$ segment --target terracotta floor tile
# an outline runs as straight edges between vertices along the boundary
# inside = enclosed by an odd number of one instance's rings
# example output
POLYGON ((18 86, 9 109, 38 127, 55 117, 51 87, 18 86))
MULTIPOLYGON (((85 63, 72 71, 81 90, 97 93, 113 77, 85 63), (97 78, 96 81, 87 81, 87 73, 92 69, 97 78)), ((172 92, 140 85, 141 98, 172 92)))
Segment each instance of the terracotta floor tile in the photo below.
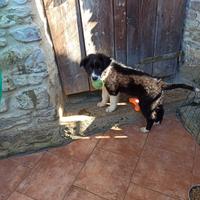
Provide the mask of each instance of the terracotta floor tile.
POLYGON ((147 189, 144 188, 136 185, 134 184, 130 184, 125 200, 174 200, 173 198, 169 197, 157 192, 147 189))
POLYGON ((17 192, 15 192, 7 199, 10 200, 33 200, 33 199, 28 197, 25 195, 21 194, 17 192))
POLYGON ((200 178, 200 145, 196 144, 196 150, 195 154, 194 169, 193 173, 195 176, 199 176, 200 178))
POLYGON ((37 166, 33 171, 19 186, 17 190, 18 191, 22 193, 26 194, 31 197, 38 200, 59 200, 63 199, 64 196, 68 189, 69 189, 75 178, 79 172, 83 164, 80 163, 69 159, 62 159, 57 156, 54 155, 49 153, 46 153, 42 158, 37 165, 37 166))
POLYGON ((91 156, 84 167, 76 180, 75 185, 80 187, 107 199, 112 200, 121 200, 124 198, 132 173, 137 161, 137 157, 132 157, 128 156, 126 157, 116 154, 102 150, 98 150, 96 149, 91 156))
POLYGON ((191 185, 196 185, 196 184, 200 185, 200 174, 197 176, 193 176, 193 179, 191 185))
MULTIPOLYGON (((8 189, 9 188, 4 185, 5 184, 0 183, 0 200, 6 200, 7 198, 11 193, 12 192, 8 189)), ((0 182, 2 182, 1 180, 0 182)))
POLYGON ((35 165, 40 159, 44 153, 45 152, 37 152, 39 153, 35 153, 24 155, 23 155, 12 157, 10 159, 15 161, 19 163, 24 166, 28 167, 33 168, 35 165))
POLYGON ((183 127, 181 123, 174 117, 169 118, 165 119, 161 125, 156 127, 151 131, 147 140, 147 144, 156 147, 154 146, 164 149, 178 153, 185 155, 191 156, 192 157, 194 156, 195 148, 195 143, 191 136, 189 134, 183 127))
MULTIPOLYGON (((137 184, 146 188, 148 188, 173 197, 180 198, 186 198, 188 189, 190 187, 192 180, 192 173, 187 171, 188 170, 179 170, 171 171, 167 169, 167 166, 165 166, 166 161, 161 162, 163 161, 156 160, 152 160, 147 158, 141 158, 135 171, 133 177, 132 181, 137 184)), ((174 162, 172 158, 170 158, 171 161, 174 162)), ((170 169, 173 167, 171 165, 170 169)), ((175 165, 177 164, 175 161, 175 165)))
POLYGON ((30 169, 19 164, 11 160, 6 159, 4 160, 0 160, 0 200, 2 200, 6 199, 11 192, 13 192, 20 182, 27 176, 30 171, 30 169))
POLYGON ((158 170, 161 169, 172 171, 179 173, 185 173, 185 171, 192 173, 193 167, 194 158, 190 156, 177 153, 174 153, 174 152, 161 149, 152 147, 153 146, 146 145, 143 152, 141 156, 140 163, 145 163, 148 168, 150 164, 151 165, 154 165, 151 167, 158 169, 158 170))
POLYGON ((139 132, 139 127, 135 126, 128 126, 130 127, 122 128, 122 131, 110 131, 105 135, 107 135, 111 138, 99 140, 100 141, 97 146, 99 148, 110 151, 115 153, 119 153, 125 156, 130 155, 135 155, 139 156, 141 152, 143 147, 146 140, 147 134, 141 134, 141 132, 139 132))
POLYGON ((89 139, 81 139, 73 142, 65 146, 56 148, 49 150, 50 152, 55 154, 62 158, 71 158, 76 160, 82 162, 86 161, 93 150, 98 140, 93 138, 89 139))
POLYGON ((101 198, 96 195, 93 194, 89 192, 84 190, 77 187, 72 187, 70 190, 69 194, 63 199, 66 200, 105 200, 101 198))

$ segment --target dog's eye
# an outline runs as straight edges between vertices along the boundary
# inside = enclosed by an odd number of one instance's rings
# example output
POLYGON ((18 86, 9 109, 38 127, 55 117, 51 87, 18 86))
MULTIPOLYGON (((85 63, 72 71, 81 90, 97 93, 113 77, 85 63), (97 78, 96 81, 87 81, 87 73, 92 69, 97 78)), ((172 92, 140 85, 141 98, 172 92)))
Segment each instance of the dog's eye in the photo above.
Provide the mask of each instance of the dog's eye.
POLYGON ((98 62, 95 67, 98 69, 100 69, 100 64, 98 62))
POLYGON ((94 68, 99 68, 100 67, 99 62, 94 62, 94 68))

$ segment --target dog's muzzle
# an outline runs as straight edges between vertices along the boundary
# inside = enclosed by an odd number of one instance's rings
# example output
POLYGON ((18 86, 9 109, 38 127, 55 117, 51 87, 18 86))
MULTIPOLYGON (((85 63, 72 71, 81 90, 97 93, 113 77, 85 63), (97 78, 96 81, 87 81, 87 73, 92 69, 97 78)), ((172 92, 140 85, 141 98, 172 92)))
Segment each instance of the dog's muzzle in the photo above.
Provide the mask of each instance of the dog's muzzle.
POLYGON ((100 77, 94 73, 92 73, 91 78, 93 81, 96 81, 100 79, 100 77))

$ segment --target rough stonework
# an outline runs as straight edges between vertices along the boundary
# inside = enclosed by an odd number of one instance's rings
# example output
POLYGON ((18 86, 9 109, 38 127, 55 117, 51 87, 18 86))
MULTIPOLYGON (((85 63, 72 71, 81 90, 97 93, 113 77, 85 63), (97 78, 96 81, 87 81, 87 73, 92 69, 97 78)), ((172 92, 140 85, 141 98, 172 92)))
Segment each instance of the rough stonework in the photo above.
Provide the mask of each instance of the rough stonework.
POLYGON ((185 54, 185 64, 190 66, 194 66, 199 65, 200 61, 200 0, 191 0, 188 2, 187 9, 187 13, 185 25, 184 37, 183 46, 185 54))
MULTIPOLYGON (((59 145, 70 140, 69 137, 78 136, 73 134, 78 133, 78 134, 87 132, 92 133, 107 129, 109 125, 114 125, 126 122, 132 122, 137 118, 131 113, 127 112, 127 108, 123 108, 125 117, 121 117, 121 109, 114 113, 106 114, 104 108, 100 109, 96 107, 96 100, 93 107, 89 104, 87 108, 77 110, 77 115, 90 115, 85 121, 68 121, 64 119, 59 121, 59 116, 63 109, 61 88, 59 81, 57 67, 55 63, 53 50, 51 40, 48 34, 46 18, 45 18, 42 0, 0 0, 0 67, 3 72, 3 97, 0 103, 0 158, 19 153, 34 151, 47 147, 59 145), (93 109, 104 115, 96 119, 89 114, 93 109), (64 123, 68 125, 64 130, 62 126, 64 123)), ((199 77, 196 68, 200 69, 199 65, 200 61, 200 0, 190 0, 188 1, 183 42, 183 49, 185 53, 185 67, 179 68, 187 78, 193 81, 194 77, 191 72, 194 72, 195 77, 199 77)), ((187 96, 184 90, 179 92, 167 94, 168 99, 179 100, 187 96)), ((76 109, 71 108, 67 110, 69 114, 76 109)), ((80 105, 83 101, 79 97, 80 105)), ((73 102, 72 104, 77 107, 73 102)))
MULTIPOLYGON (((187 9, 184 34, 183 42, 183 46, 185 54, 185 62, 184 66, 180 68, 181 72, 186 79, 191 81, 195 86, 200 87, 200 0, 189 0, 187 5, 187 9)), ((182 121, 182 122, 185 127, 191 134, 200 145, 200 122, 199 124, 200 117, 199 112, 200 114, 200 101, 199 103, 200 94, 196 93, 197 94, 190 94, 187 99, 179 109, 178 112, 182 121)))
POLYGON ((0 0, 0 66, 3 72, 3 97, 0 103, 0 157, 4 157, 21 152, 34 151, 43 148, 60 144, 66 140, 61 136, 62 128, 59 124, 58 114, 58 110, 62 102, 62 94, 58 77, 57 68, 54 60, 54 56, 51 44, 46 29, 45 19, 42 7, 42 3, 38 0, 26 1, 28 0, 0 0))

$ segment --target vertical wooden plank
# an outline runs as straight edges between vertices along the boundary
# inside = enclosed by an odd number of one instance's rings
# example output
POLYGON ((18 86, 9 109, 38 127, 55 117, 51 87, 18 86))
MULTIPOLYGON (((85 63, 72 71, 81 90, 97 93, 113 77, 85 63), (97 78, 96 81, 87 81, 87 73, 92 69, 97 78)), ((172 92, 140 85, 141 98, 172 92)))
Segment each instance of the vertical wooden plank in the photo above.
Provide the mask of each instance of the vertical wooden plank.
POLYGON ((44 3, 48 20, 49 25, 52 38, 55 50, 57 62, 58 63, 59 71, 63 88, 66 95, 77 93, 89 90, 88 78, 83 69, 80 69, 79 64, 82 55, 84 55, 84 48, 80 45, 83 45, 83 40, 80 33, 78 24, 80 19, 78 15, 78 7, 77 0, 60 1, 44 0, 44 3))
POLYGON ((123 64, 127 64, 126 56, 127 52, 127 39, 126 34, 127 36, 126 23, 127 19, 126 18, 126 4, 127 0, 115 0, 113 1, 114 5, 114 31, 115 53, 115 57, 117 61, 123 63, 123 64))
MULTIPOLYGON (((183 32, 184 18, 185 16, 186 0, 172 0, 168 1, 164 0, 158 0, 158 13, 156 37, 155 46, 155 56, 176 52, 180 50, 181 50, 181 44, 183 32)), ((153 73, 155 76, 166 77, 175 74, 177 67, 177 59, 173 59, 173 60, 155 63, 153 66, 153 73)))
MULTIPOLYGON (((128 64, 131 65, 137 63, 141 61, 145 58, 148 57, 152 57, 154 54, 154 42, 155 34, 156 20, 157 0, 137 0, 139 1, 133 0, 134 1, 128 0, 128 8, 127 6, 128 12, 128 18, 130 18, 133 23, 129 22, 128 27, 128 64), (135 10, 132 9, 137 9, 135 10)), ((152 64, 148 64, 148 65, 141 66, 141 70, 142 69, 146 72, 151 74, 152 72, 152 64)))
POLYGON ((88 54, 98 52, 100 52, 110 56, 114 56, 114 47, 113 26, 113 9, 112 0, 80 0, 81 13, 82 19, 84 37, 85 41, 86 53, 88 54))
POLYGON ((127 64, 131 66, 139 62, 140 58, 139 56, 140 54, 139 45, 140 47, 139 40, 139 1, 141 0, 127 0, 127 64))
MULTIPOLYGON (((157 0, 140 0, 139 11, 139 37, 140 49, 139 47, 140 53, 140 61, 147 57, 152 57, 154 54, 154 42, 155 36, 156 20, 157 0)), ((149 64, 142 66, 141 69, 150 74, 152 74, 152 64, 149 64)))

